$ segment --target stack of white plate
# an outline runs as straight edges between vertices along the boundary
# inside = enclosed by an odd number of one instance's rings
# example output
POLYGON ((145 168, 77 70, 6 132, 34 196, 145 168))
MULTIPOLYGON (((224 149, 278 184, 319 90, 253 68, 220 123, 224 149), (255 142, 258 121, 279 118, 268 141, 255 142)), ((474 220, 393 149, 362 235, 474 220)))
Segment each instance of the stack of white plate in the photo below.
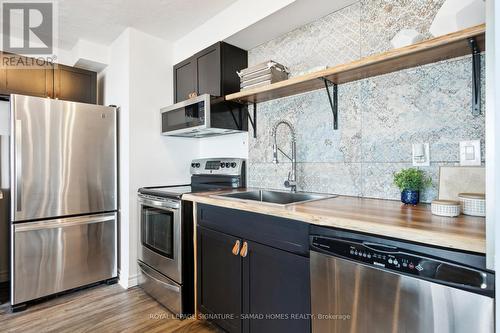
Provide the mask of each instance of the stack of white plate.
POLYGON ((260 87, 265 86, 270 84, 288 79, 289 71, 285 66, 271 60, 270 60, 254 66, 249 67, 238 72, 237 73, 240 78, 240 89, 242 90, 260 87))

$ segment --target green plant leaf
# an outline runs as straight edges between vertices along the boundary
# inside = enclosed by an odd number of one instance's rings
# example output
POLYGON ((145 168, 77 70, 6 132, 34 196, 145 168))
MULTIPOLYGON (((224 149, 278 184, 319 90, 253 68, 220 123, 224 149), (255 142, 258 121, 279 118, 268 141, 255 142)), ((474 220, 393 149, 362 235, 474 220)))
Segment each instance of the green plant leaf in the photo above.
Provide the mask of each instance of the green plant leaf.
POLYGON ((419 169, 413 168, 409 168, 407 169, 403 169, 398 172, 394 173, 394 184, 402 191, 404 190, 419 191, 424 189, 432 184, 432 178, 426 176, 424 171, 419 169))

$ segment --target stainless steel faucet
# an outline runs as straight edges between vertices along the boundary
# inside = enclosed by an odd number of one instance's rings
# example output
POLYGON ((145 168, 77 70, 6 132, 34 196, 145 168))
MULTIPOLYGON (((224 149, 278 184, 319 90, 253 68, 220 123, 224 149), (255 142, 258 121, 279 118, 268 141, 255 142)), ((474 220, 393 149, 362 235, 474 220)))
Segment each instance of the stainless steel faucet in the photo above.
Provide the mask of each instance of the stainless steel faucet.
POLYGON ((285 180, 284 185, 286 188, 290 188, 291 192, 296 192, 297 188, 296 169, 297 169, 296 162, 296 138, 295 131, 291 123, 285 120, 281 120, 273 126, 271 135, 272 135, 274 140, 273 149, 273 163, 278 164, 278 150, 286 157, 290 160, 292 164, 292 168, 288 175, 287 179, 285 180), (276 136, 278 127, 282 124, 288 126, 290 130, 292 138, 291 145, 291 156, 287 155, 283 150, 279 148, 277 144, 277 140, 276 136))

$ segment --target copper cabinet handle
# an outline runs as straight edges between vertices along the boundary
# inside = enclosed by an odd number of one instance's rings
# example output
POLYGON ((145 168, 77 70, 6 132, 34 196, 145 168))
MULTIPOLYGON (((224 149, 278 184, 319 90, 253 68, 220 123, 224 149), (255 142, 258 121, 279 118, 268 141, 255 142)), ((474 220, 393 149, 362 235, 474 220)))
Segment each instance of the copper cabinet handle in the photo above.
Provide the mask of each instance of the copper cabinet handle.
POLYGON ((248 253, 248 244, 247 242, 243 242, 243 245, 241 249, 240 256, 242 257, 246 257, 248 253))
POLYGON ((234 245, 232 249, 232 251, 233 255, 237 256, 240 250, 240 240, 237 240, 234 245))

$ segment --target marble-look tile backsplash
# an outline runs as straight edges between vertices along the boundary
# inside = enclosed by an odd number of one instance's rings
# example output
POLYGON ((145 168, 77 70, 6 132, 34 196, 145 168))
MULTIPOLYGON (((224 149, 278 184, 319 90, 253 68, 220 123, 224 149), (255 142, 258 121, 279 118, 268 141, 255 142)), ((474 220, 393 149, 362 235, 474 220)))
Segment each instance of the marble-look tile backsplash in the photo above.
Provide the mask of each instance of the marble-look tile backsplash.
MULTIPOLYGON (((285 158, 277 165, 272 164, 272 147, 271 128, 280 119, 288 120, 293 124, 297 133, 298 190, 390 199, 398 199, 400 191, 392 185, 392 173, 411 166, 412 143, 430 142, 431 166, 422 168, 434 179, 434 185, 422 194, 422 200, 428 202, 436 197, 439 167, 459 164, 459 141, 481 139, 484 148, 485 125, 483 96, 483 115, 476 117, 471 115, 472 82, 470 57, 463 57, 341 85, 338 92, 339 108, 339 130, 333 131, 333 119, 325 89, 258 104, 258 137, 250 136, 249 146, 248 181, 250 186, 281 189, 290 167, 285 158)), ((391 49, 390 40, 402 28, 414 28, 426 38, 432 37, 428 31, 434 17, 444 0, 372 1, 364 0, 299 28, 249 51, 249 65, 271 59, 288 66, 294 76, 318 66, 332 66, 391 49)), ((284 126, 278 130, 278 145, 285 150, 289 150, 290 139, 288 129, 284 126)))

